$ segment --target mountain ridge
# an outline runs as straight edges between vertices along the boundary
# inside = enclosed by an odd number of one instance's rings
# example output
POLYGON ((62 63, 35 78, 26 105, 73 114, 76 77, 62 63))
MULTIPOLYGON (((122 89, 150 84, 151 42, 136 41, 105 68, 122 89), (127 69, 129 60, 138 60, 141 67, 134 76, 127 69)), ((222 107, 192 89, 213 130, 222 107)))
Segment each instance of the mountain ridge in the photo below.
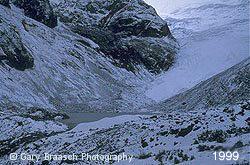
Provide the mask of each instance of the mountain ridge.
MULTIPOLYGON (((70 13, 71 11, 60 11, 60 6, 50 5, 48 0, 33 0, 32 2, 24 0, 10 1, 10 7, 0 6, 1 32, 5 38, 1 38, 0 45, 6 57, 2 56, 0 72, 3 76, 0 78, 1 84, 0 107, 40 107, 52 109, 94 111, 122 111, 148 103, 152 101, 143 96, 138 96, 144 85, 142 85, 151 79, 156 72, 169 68, 173 62, 175 51, 177 51, 177 43, 172 37, 169 31, 162 35, 162 27, 167 26, 165 22, 156 14, 154 9, 140 0, 136 0, 130 4, 130 10, 125 10, 116 14, 116 18, 113 22, 112 27, 116 25, 124 29, 120 32, 115 32, 99 26, 99 21, 103 18, 105 14, 100 15, 96 19, 96 14, 83 4, 76 3, 78 8, 75 8, 76 12, 70 13), (77 12, 81 12, 92 22, 96 21, 95 25, 88 26, 84 23, 84 19, 77 21, 72 20, 72 23, 65 21, 67 14, 77 17, 77 12), (130 29, 134 26, 146 32, 145 28, 153 30, 147 35, 135 36, 130 29), (120 24, 119 20, 124 20, 129 15, 133 15, 134 20, 134 24, 120 24), (155 21, 150 25, 140 24, 149 19, 154 17, 155 21), (135 18, 137 13, 144 8, 148 10, 142 11, 141 17, 135 18), (58 27, 54 17, 59 17, 58 27), (156 68, 155 73, 151 73, 152 69, 149 68, 156 68), (6 42, 6 38, 10 38, 10 44, 6 42), (150 36, 152 33, 160 36, 150 36), (154 52, 158 49, 158 53, 154 52)), ((111 5, 118 4, 122 2, 107 2, 106 6, 101 3, 89 1, 90 5, 94 6, 99 3, 99 10, 105 10, 107 14, 117 9, 111 5)), ((68 1, 64 3, 72 6, 73 1, 68 1)), ((63 9, 70 10, 71 7, 63 9)))

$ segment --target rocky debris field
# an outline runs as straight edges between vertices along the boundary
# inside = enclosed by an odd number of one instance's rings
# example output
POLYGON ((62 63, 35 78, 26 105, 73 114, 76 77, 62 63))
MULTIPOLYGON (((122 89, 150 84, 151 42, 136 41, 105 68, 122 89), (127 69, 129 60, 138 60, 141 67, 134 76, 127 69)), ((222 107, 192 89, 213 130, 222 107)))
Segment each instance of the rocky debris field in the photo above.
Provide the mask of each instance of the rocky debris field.
POLYGON ((0 128, 1 133, 0 140, 0 157, 9 154, 16 151, 20 147, 28 144, 29 143, 45 137, 51 136, 57 134, 61 132, 65 132, 68 128, 67 126, 56 121, 63 118, 67 118, 67 115, 60 113, 52 112, 42 109, 38 109, 32 108, 26 111, 28 112, 21 111, 21 114, 19 109, 9 109, 4 112, 0 112, 0 119, 1 123, 0 128))
MULTIPOLYGON (((23 145, 16 151, 17 153, 42 154, 49 151, 52 154, 72 154, 81 155, 81 153, 98 154, 116 154, 123 153, 133 155, 133 159, 132 164, 147 164, 148 161, 151 164, 175 164, 179 163, 188 164, 195 164, 214 163, 213 151, 239 151, 240 159, 236 162, 229 162, 233 164, 238 163, 238 164, 247 163, 250 155, 249 151, 250 143, 249 139, 250 131, 250 102, 244 102, 234 106, 206 109, 201 109, 198 111, 191 111, 186 113, 172 112, 168 114, 164 114, 144 116, 122 116, 109 119, 104 119, 95 123, 89 123, 80 124, 71 130, 44 138, 42 137, 27 144, 23 145)), ((108 162, 92 162, 81 160, 71 162, 69 161, 49 161, 38 160, 46 164, 64 164, 68 163, 81 164, 99 164, 108 162)), ((0 162, 8 162, 8 154, 2 158, 0 162)), ((58 126, 60 131, 66 127, 58 126)))

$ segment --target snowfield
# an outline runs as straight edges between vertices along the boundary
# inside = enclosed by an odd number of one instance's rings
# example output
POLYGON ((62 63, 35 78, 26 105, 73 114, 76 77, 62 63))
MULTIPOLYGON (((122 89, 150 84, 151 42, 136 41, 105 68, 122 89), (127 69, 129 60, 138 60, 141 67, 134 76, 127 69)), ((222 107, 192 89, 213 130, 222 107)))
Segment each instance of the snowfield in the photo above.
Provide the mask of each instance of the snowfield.
MULTIPOLYGON (((242 163, 248 163, 250 154, 249 151, 249 127, 250 105, 248 101, 234 106, 209 109, 204 109, 197 111, 192 111, 184 113, 174 112, 162 115, 136 116, 122 116, 103 119, 99 121, 91 123, 80 124, 74 129, 32 142, 22 146, 15 152, 19 155, 22 153, 43 155, 44 153, 48 153, 56 155, 70 155, 72 154, 81 155, 81 153, 98 154, 120 154, 124 153, 133 156, 132 164, 136 165, 141 164, 204 164, 208 165, 213 164, 224 164, 224 162, 214 161, 213 152, 219 150, 228 151, 226 150, 238 151, 240 155, 239 161, 226 161, 231 164, 242 163)), ((46 161, 41 158, 35 163, 63 164, 72 163, 81 165, 84 164, 107 164, 111 163, 118 164, 128 164, 128 162, 118 163, 114 161, 107 162, 103 161, 94 161, 82 160, 66 161, 62 160, 46 161)), ((21 161, 12 161, 8 160, 8 156, 4 156, 0 161, 0 163, 18 163, 21 161)), ((20 163, 26 165, 27 160, 20 163)))
POLYGON ((168 3, 164 1, 149 1, 158 11, 159 14, 166 18, 166 19, 169 24, 173 34, 177 39, 181 46, 176 62, 171 70, 161 75, 149 85, 146 95, 150 98, 158 102, 182 92, 194 86, 200 82, 209 78, 225 70, 238 63, 244 59, 250 56, 249 51, 249 1, 224 1, 215 0, 211 1, 197 1, 193 2, 189 1, 179 1, 169 2, 169 6, 175 3, 179 5, 172 9, 168 7, 168 3), (166 8, 163 7, 166 3, 166 8), (179 4, 183 4, 180 7, 179 4))

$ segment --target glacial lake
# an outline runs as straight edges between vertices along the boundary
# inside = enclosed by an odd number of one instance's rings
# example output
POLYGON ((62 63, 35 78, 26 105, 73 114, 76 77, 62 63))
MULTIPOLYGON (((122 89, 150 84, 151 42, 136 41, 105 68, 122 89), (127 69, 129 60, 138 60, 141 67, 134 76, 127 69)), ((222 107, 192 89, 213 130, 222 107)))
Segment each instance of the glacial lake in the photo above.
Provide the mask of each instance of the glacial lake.
POLYGON ((92 112, 94 113, 86 112, 74 112, 70 113, 67 113, 67 114, 69 117, 69 119, 58 120, 61 122, 64 124, 65 124, 71 129, 78 125, 78 124, 82 123, 86 123, 98 121, 105 118, 110 118, 125 115, 153 115, 155 114, 151 112, 135 113, 100 113, 92 112))

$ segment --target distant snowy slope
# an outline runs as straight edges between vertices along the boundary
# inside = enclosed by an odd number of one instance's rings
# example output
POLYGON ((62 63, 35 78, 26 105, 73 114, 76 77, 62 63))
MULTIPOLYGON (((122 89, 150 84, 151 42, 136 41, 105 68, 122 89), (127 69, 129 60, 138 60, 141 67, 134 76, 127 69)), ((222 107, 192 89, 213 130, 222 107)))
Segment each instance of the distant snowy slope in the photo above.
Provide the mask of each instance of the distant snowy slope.
MULTIPOLYGON (((220 1, 218 0, 208 1, 197 1, 193 2, 189 1, 184 1, 183 4, 178 7, 174 6, 164 8, 165 1, 149 2, 157 8, 160 15, 166 18, 174 35, 182 47, 179 53, 175 64, 171 70, 160 76, 153 82, 149 86, 149 88, 146 92, 147 96, 157 101, 160 101, 171 97, 194 86, 200 82, 209 78, 238 63, 249 56, 249 1, 220 1), (161 6, 157 6, 157 2, 161 3, 161 6)), ((172 4, 180 4, 180 1, 176 1, 172 4)))
POLYGON ((162 17, 170 15, 175 11, 180 9, 192 7, 196 7, 208 4, 237 4, 246 2, 249 0, 194 0, 196 1, 190 0, 144 0, 144 1, 153 6, 162 17))
POLYGON ((242 62, 223 72, 199 84, 193 88, 164 101, 160 103, 155 106, 149 106, 156 111, 167 111, 186 110, 190 110, 204 108, 208 108, 227 105, 234 104, 244 101, 248 101, 250 98, 250 57, 242 62))

